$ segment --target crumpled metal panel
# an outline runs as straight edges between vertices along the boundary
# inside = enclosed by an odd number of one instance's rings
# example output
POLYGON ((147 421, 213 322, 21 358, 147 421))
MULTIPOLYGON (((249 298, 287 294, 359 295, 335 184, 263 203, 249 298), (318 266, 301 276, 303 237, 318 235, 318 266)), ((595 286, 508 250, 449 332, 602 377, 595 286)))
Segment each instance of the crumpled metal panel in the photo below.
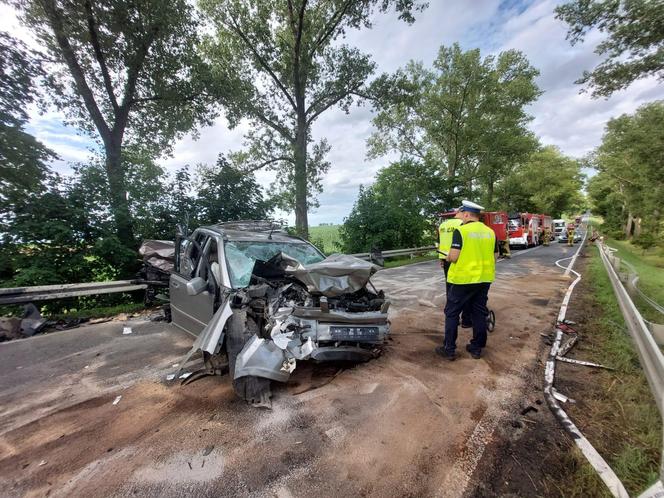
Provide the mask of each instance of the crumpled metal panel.
POLYGON ((180 367, 178 374, 182 371, 185 365, 193 355, 199 350, 206 352, 212 355, 218 353, 217 347, 223 342, 223 333, 225 325, 228 320, 233 314, 230 304, 230 299, 227 299, 223 306, 220 306, 206 326, 200 334, 185 357, 180 363, 180 367))
POLYGON ((294 366, 293 362, 288 361, 285 351, 281 349, 273 342, 253 335, 245 344, 238 356, 235 365, 234 379, 246 376, 255 376, 262 377, 281 382, 286 382, 289 378, 294 366))
POLYGON ((144 240, 139 249, 139 254, 143 259, 144 262, 162 270, 168 272, 172 272, 174 268, 175 250, 175 245, 173 241, 155 240, 144 240))
POLYGON ((321 262, 305 265, 291 258, 283 257, 288 262, 284 272, 293 276, 305 285, 310 293, 321 294, 327 297, 334 297, 349 293, 353 293, 362 289, 366 286, 370 278, 380 267, 367 261, 349 255, 333 254, 321 262))

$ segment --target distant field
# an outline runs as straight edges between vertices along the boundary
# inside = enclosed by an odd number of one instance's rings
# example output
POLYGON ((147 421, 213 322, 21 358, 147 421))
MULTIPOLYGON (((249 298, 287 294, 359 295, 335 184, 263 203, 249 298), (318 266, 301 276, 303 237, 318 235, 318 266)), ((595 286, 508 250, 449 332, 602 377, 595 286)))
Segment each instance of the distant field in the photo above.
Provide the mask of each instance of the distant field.
POLYGON ((321 250, 327 254, 330 254, 336 252, 340 252, 341 248, 339 247, 340 243, 339 231, 340 225, 325 225, 323 226, 317 226, 309 227, 310 237, 310 241, 316 245, 322 245, 321 250))

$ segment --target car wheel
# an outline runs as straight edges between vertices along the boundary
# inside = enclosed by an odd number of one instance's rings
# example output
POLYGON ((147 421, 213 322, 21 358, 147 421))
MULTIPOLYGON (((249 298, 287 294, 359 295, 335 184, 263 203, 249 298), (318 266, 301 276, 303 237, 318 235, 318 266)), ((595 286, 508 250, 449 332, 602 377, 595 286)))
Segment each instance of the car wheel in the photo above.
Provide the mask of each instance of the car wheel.
POLYGON ((254 376, 245 376, 234 380, 235 365, 237 357, 247 341, 254 335, 258 334, 258 327, 254 319, 248 316, 244 310, 235 310, 228 322, 226 336, 226 349, 228 356, 228 361, 229 371, 235 393, 241 398, 253 404, 263 405, 269 401, 271 395, 270 384, 270 379, 254 376))
POLYGON ((495 328, 495 314, 493 310, 489 310, 488 314, 487 315, 487 328, 488 332, 492 332, 495 328))

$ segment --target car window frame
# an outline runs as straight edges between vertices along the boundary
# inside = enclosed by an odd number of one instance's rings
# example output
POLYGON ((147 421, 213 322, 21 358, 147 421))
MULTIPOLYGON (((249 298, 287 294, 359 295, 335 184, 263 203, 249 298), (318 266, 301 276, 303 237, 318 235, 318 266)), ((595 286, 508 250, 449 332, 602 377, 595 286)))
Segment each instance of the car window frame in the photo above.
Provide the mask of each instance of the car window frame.
MULTIPOLYGON (((177 274, 187 280, 191 280, 197 276, 199 269, 200 261, 204 250, 205 244, 207 244, 210 237, 210 234, 205 233, 204 231, 196 230, 190 236, 183 239, 189 242, 188 246, 185 250, 184 258, 182 257, 179 258, 179 266, 176 270, 177 274), (186 258, 191 259, 190 254, 194 248, 198 250, 196 261, 192 262, 193 269, 190 274, 183 273, 182 268, 183 260, 186 258), (203 238, 201 242, 197 240, 199 237, 203 238)), ((179 246, 176 250, 180 250, 179 246)))

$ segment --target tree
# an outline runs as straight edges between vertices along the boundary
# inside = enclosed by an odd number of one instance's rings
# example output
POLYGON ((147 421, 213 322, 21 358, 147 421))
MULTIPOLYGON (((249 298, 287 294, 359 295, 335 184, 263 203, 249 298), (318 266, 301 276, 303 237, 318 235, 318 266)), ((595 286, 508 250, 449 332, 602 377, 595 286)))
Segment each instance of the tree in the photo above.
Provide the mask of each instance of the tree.
POLYGON ((582 206, 584 201, 581 191, 583 184, 583 175, 578 161, 565 156, 555 146, 547 146, 534 153, 523 163, 518 165, 511 174, 505 177, 498 185, 498 206, 509 211, 545 213, 558 218, 564 213, 570 213, 578 211, 582 206))
POLYGON ((250 171, 266 167, 276 170, 283 203, 295 211, 297 233, 308 236, 308 206, 315 202, 315 193, 320 191, 320 178, 330 166, 323 158, 329 147, 324 140, 310 147, 312 142, 311 129, 314 122, 331 107, 338 106, 347 112, 356 97, 363 94, 366 80, 375 68, 369 56, 352 47, 337 42, 348 30, 371 27, 370 16, 376 10, 383 12, 394 6, 402 20, 413 22, 412 11, 424 8, 413 0, 266 0, 201 0, 201 6, 216 31, 214 37, 207 40, 205 52, 212 62, 214 73, 221 79, 233 82, 235 91, 220 96, 220 101, 227 107, 230 125, 235 127, 242 118, 249 119, 253 131, 247 135, 247 149, 239 157, 250 171))
POLYGON ((489 205, 493 203, 493 186, 511 166, 536 148, 537 141, 525 126, 532 119, 525 111, 525 107, 536 99, 540 92, 534 80, 538 73, 520 52, 512 50, 482 59, 479 49, 463 52, 456 43, 451 48, 441 47, 432 69, 425 68, 422 63, 411 62, 393 75, 384 75, 372 85, 373 94, 386 96, 377 100, 376 108, 379 112, 373 121, 377 129, 368 141, 370 157, 378 157, 393 151, 398 152, 402 158, 410 158, 434 165, 448 178, 450 187, 461 197, 473 197, 478 188, 483 188, 489 205))
POLYGON ((264 198, 261 188, 252 174, 248 174, 231 165, 229 161, 220 155, 215 166, 200 165, 196 172, 195 189, 198 196, 195 203, 197 210, 196 223, 202 225, 246 219, 265 219, 271 210, 268 203, 264 198))
MULTIPOLYGON (((609 121, 601 144, 594 156, 594 164, 598 172, 598 184, 619 194, 616 198, 621 200, 621 221, 626 222, 625 231, 627 237, 643 235, 645 239, 662 242, 664 214, 662 210, 662 200, 664 196, 664 170, 661 165, 664 154, 664 131, 661 125, 664 119, 664 100, 642 105, 633 115, 623 115, 609 121)), ((606 214, 612 218, 609 222, 615 226, 616 211, 606 214)), ((592 196, 597 203, 601 190, 592 196)))
POLYGON ((589 31, 595 28, 609 37, 601 42, 594 51, 599 55, 606 56, 604 60, 590 72, 585 70, 583 75, 576 83, 590 85, 594 97, 608 97, 614 92, 625 88, 638 79, 654 75, 662 79, 664 75, 664 3, 660 1, 608 0, 573 0, 556 8, 556 17, 570 25, 567 36, 572 45, 583 41, 589 31))
POLYGON ((384 250, 423 245, 432 232, 430 221, 437 212, 448 209, 454 205, 454 200, 444 194, 449 191, 445 177, 433 167, 411 160, 404 160, 389 165, 378 173, 374 184, 367 188, 361 188, 356 203, 340 230, 340 234, 344 251, 352 253, 369 251, 374 245, 384 250))
POLYGON ((23 21, 43 44, 50 55, 48 83, 56 104, 81 129, 99 137, 105 154, 105 169, 109 187, 110 203, 117 236, 126 247, 135 247, 134 229, 126 196, 127 186, 126 172, 122 162, 122 147, 127 144, 139 145, 153 157, 168 151, 173 139, 192 129, 196 123, 207 117, 207 102, 199 86, 202 68, 196 51, 199 25, 193 7, 185 0, 113 0, 102 2, 91 0, 72 2, 64 0, 12 0, 13 4, 23 12, 23 21))
MULTIPOLYGON (((20 193, 25 190, 34 190, 45 177, 48 168, 46 163, 56 155, 23 129, 28 120, 27 107, 35 101, 34 83, 43 76, 43 72, 37 60, 38 55, 31 51, 21 42, 13 38, 6 33, 0 31, 0 203, 11 195, 10 190, 16 190, 20 193)), ((0 204, 0 214, 4 210, 0 204)))

